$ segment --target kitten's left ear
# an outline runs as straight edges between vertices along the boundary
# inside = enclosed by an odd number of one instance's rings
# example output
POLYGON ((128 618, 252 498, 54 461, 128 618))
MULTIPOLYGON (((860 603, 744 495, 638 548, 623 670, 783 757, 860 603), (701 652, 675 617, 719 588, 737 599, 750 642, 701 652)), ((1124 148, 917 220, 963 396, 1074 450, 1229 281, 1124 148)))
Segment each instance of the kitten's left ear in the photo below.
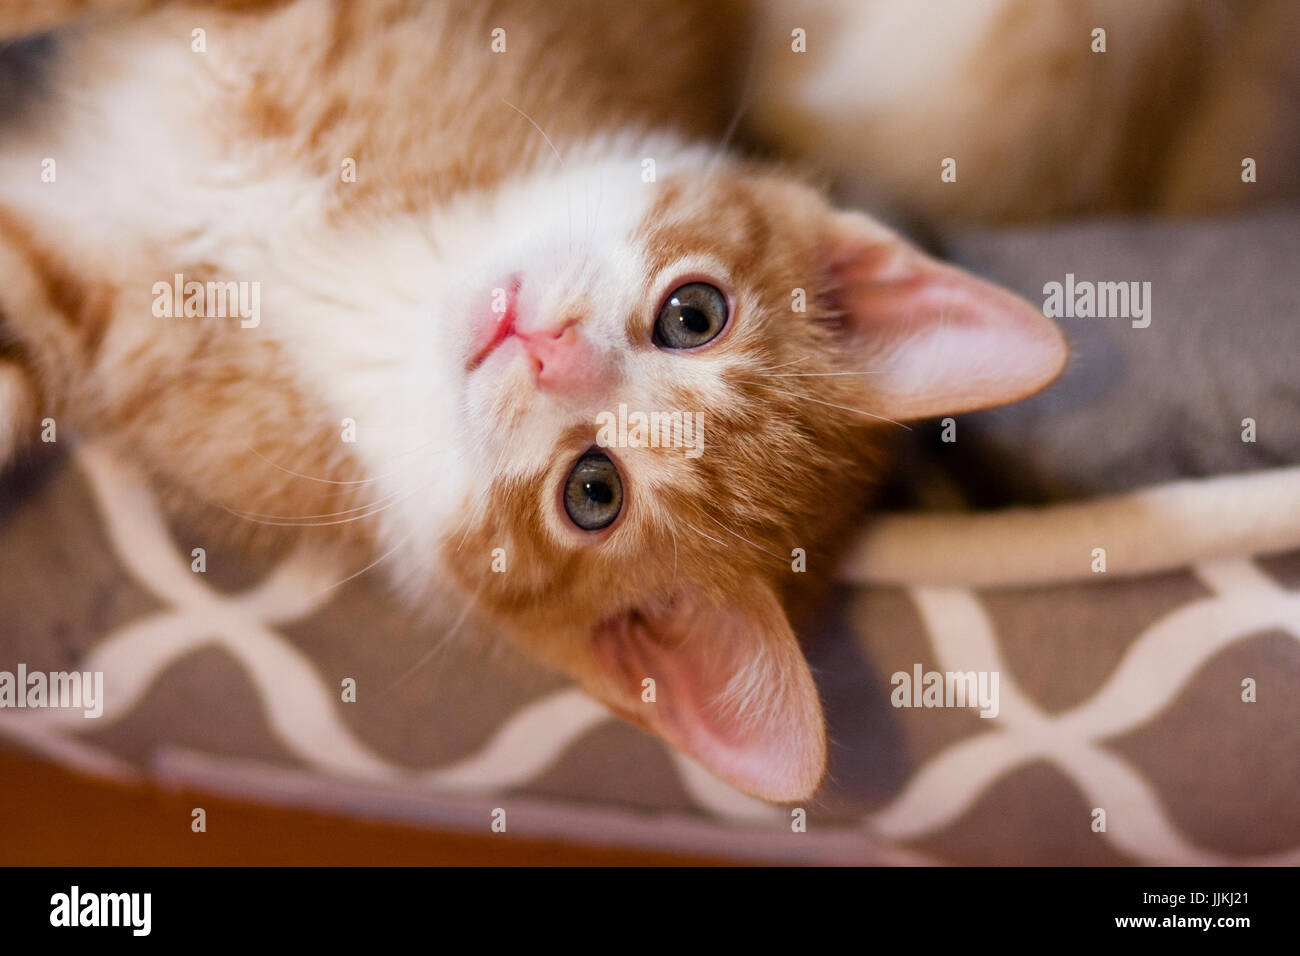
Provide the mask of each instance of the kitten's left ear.
POLYGON ((591 638, 599 677, 589 689, 625 718, 656 733, 731 784, 751 794, 774 801, 802 799, 817 789, 826 769, 826 732, 818 693, 799 644, 772 589, 758 581, 724 606, 687 585, 669 603, 655 610, 625 613, 598 626, 591 638), (653 680, 653 700, 649 700, 647 678, 653 680))
POLYGON ((1019 400, 1048 385, 1061 371, 1069 353, 1061 331, 1042 311, 1009 291, 928 256, 887 228, 859 213, 832 212, 824 251, 851 346, 859 356, 858 364, 874 374, 861 376, 866 407, 892 419, 914 419, 963 412, 1019 400))

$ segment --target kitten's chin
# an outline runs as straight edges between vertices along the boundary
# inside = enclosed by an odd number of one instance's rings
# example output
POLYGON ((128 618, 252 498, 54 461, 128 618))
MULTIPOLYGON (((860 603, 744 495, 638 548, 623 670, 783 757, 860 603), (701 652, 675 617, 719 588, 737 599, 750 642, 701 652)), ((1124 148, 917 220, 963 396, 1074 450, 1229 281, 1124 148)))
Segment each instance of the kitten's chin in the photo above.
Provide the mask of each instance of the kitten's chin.
POLYGON ((493 349, 467 376, 466 387, 469 407, 482 421, 491 423, 490 430, 493 436, 500 437, 504 431, 521 427, 530 409, 534 407, 538 391, 536 382, 537 364, 517 338, 508 337, 493 349))

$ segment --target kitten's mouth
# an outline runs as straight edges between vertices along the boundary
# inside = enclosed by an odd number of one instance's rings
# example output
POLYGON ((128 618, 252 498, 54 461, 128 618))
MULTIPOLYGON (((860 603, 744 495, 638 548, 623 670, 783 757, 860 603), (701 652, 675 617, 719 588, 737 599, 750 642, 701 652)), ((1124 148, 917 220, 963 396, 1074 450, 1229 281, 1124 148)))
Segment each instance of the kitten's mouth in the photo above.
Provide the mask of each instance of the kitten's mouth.
POLYGON ((517 311, 517 302, 520 280, 518 276, 513 276, 501 291, 504 295, 504 309, 487 311, 476 323, 481 330, 479 334, 482 344, 474 351, 466 365, 467 372, 472 372, 482 364, 513 332, 517 311))

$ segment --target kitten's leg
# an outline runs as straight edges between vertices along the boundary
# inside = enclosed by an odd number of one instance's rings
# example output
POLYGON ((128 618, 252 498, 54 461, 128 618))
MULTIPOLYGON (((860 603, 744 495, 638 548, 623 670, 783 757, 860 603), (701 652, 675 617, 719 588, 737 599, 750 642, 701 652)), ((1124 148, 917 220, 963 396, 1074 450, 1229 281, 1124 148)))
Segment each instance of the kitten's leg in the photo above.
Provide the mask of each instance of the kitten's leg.
POLYGON ((0 301, 0 471, 9 465, 17 453, 34 440, 42 401, 36 385, 39 378, 33 365, 33 353, 26 340, 20 323, 13 321, 14 308, 25 306, 23 288, 32 281, 23 259, 8 230, 12 219, 4 208, 0 207, 0 301))
POLYGON ((38 407, 38 396, 25 366, 22 362, 6 354, 0 346, 0 469, 8 464, 19 450, 32 440, 37 423, 38 407))
POLYGON ((34 230, 10 209, 0 204, 0 468, 7 464, 15 452, 35 441, 42 416, 61 416, 69 391, 87 375, 85 337, 79 347, 75 306, 88 300, 84 291, 69 284, 70 280, 56 260, 44 251, 34 230))
POLYGON ((116 12, 121 9, 131 9, 142 5, 131 0, 101 0, 95 3, 84 0, 9 0, 0 7, 0 42, 49 31, 94 13, 103 12, 116 12))
POLYGON ((0 42, 46 32, 92 16, 139 12, 162 4, 162 0, 5 0, 0 5, 0 42))
MULTIPOLYGON (((0 0, 0 43, 51 31, 79 21, 99 17, 141 13, 172 4, 175 0, 0 0)), ((190 0, 189 6, 238 11, 254 11, 283 4, 284 0, 190 0)))

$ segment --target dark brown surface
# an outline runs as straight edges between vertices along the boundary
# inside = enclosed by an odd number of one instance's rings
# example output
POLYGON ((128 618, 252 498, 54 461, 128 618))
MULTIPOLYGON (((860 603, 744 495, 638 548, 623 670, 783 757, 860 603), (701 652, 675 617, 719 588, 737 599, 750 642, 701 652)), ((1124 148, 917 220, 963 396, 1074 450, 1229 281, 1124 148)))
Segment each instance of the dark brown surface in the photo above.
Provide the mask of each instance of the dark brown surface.
POLYGON ((124 786, 90 780, 10 751, 0 751, 0 865, 99 865, 130 866, 181 865, 410 865, 503 866, 724 865, 721 861, 674 855, 579 847, 505 837, 439 833, 298 811, 269 808, 146 786, 124 786), (198 804, 207 810, 208 833, 190 831, 190 811, 198 804))

